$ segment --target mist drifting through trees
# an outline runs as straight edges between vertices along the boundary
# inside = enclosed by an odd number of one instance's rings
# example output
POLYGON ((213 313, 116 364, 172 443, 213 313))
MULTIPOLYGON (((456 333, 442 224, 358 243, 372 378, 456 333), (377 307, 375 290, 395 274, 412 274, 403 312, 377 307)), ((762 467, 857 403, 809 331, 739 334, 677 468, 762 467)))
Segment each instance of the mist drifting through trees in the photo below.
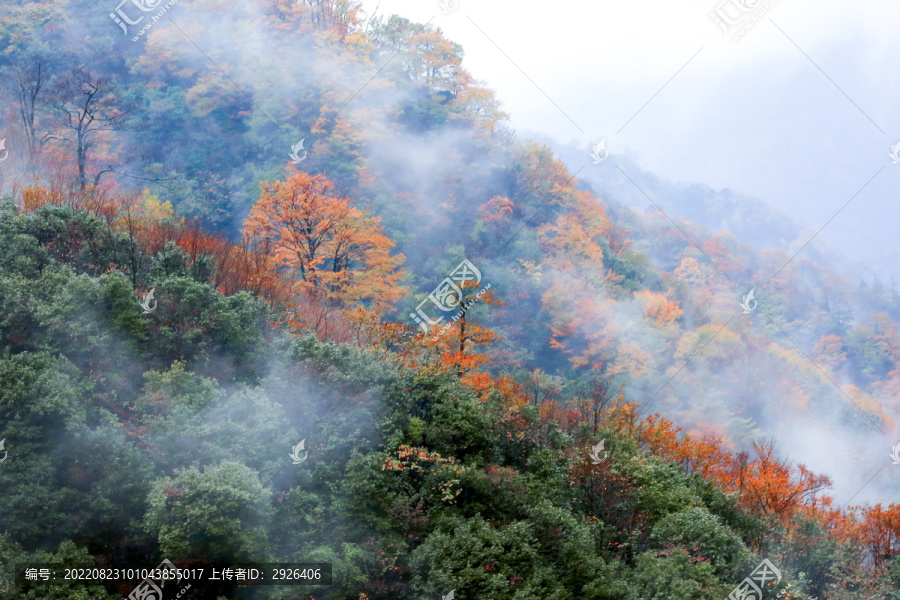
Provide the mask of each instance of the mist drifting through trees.
POLYGON ((43 2, 0 1, 0 140, 0 453, 0 598, 100 599, 134 596, 134 581, 23 581, 26 564, 123 568, 133 565, 331 564, 331 585, 247 586, 235 580, 194 582, 179 598, 555 600, 725 599, 757 573, 776 568, 761 597, 900 600, 900 433, 900 296, 893 282, 858 278, 844 261, 775 209, 735 192, 667 182, 625 157, 558 146, 518 134, 489 86, 465 70, 462 49, 435 24, 364 11, 355 0, 135 1, 115 7, 78 0, 43 2), (680 207, 674 219, 655 200, 680 207))

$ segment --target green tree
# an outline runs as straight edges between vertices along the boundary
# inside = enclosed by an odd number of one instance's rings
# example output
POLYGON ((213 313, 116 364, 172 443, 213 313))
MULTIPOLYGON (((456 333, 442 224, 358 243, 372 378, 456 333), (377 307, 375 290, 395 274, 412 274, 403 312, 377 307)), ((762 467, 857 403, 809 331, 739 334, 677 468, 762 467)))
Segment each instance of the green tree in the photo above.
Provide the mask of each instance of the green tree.
POLYGON ((539 540, 530 525, 523 520, 497 530, 481 517, 477 516, 466 520, 456 517, 446 518, 410 556, 410 563, 414 570, 413 582, 418 594, 440 597, 455 588, 455 597, 461 600, 488 598, 495 600, 534 600, 550 598, 556 600, 575 600, 572 591, 564 588, 552 565, 541 555, 539 540))
POLYGON ((32 544, 60 537, 60 533, 71 531, 77 527, 77 517, 71 510, 81 497, 76 490, 64 485, 66 472, 76 467, 72 452, 73 433, 84 431, 88 412, 85 401, 86 387, 79 381, 78 370, 64 358, 54 357, 47 353, 24 353, 0 357, 0 439, 5 439, 5 452, 9 454, 0 471, 0 531, 8 534, 19 543, 32 544))
POLYGON ((740 538, 722 524, 718 518, 702 507, 691 507, 681 511, 667 515, 654 526, 650 538, 658 548, 680 547, 685 550, 693 557, 697 557, 710 562, 718 575, 731 575, 734 565, 749 561, 750 556, 740 538))
MULTIPOLYGON (((122 596, 111 593, 100 584, 88 585, 77 581, 58 578, 48 583, 41 581, 34 583, 27 582, 22 586, 17 588, 15 597, 25 600, 119 600, 122 596)), ((66 540, 59 544, 56 552, 46 552, 40 551, 32 553, 17 555, 16 560, 21 564, 52 564, 59 568, 69 567, 76 565, 87 567, 100 566, 99 561, 85 549, 78 546, 70 540, 66 540)))
POLYGON ((644 600, 668 600, 676 598, 686 600, 720 600, 727 597, 734 586, 721 583, 715 576, 713 567, 709 563, 693 561, 690 555, 682 549, 676 549, 661 557, 649 552, 639 555, 634 571, 629 578, 629 584, 633 591, 633 598, 644 600))
POLYGON ((203 470, 193 467, 181 472, 174 477, 157 480, 148 499, 148 509, 144 522, 145 531, 158 541, 160 552, 170 558, 189 558, 218 562, 253 561, 264 562, 268 557, 267 534, 270 523, 271 511, 269 503, 270 490, 263 488, 254 470, 234 462, 223 462, 203 470))

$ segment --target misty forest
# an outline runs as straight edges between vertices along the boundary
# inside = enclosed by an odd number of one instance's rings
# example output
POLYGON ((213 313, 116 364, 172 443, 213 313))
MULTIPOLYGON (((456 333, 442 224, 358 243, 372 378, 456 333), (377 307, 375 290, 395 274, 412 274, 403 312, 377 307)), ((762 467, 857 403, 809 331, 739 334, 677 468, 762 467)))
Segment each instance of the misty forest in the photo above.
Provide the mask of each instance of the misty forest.
POLYGON ((0 597, 13 599, 508 600, 900 600, 900 330, 900 291, 890 278, 862 277, 774 208, 740 201, 734 192, 670 183, 624 158, 614 167, 601 148, 557 148, 516 131, 493 90, 464 68, 463 49, 436 25, 366 10, 354 0, 160 1, 0 0, 0 597), (166 561, 178 566, 330 563, 331 584, 251 585, 235 580, 201 581, 140 596, 133 581, 22 579, 26 565, 122 568, 166 561), (835 470, 810 467, 801 449, 813 435, 833 440, 835 470), (679 199, 684 208, 676 218, 657 207, 655 198, 679 199), (604 188, 595 173, 619 168, 629 176, 604 188), (624 184, 647 192, 638 204, 620 201, 624 184), (770 244, 748 243, 747 231, 764 231, 770 244), (580 153, 581 172, 562 157, 580 153))

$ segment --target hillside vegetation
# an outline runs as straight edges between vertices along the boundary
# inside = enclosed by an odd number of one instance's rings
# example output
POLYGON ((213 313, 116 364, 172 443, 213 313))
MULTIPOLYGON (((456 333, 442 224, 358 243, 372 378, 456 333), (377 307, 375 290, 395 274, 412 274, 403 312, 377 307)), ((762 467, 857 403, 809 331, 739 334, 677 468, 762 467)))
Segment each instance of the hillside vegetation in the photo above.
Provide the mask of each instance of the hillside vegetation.
MULTIPOLYGON (((891 284, 848 282, 800 248, 759 250, 724 232, 621 206, 578 179, 545 146, 516 137, 491 91, 462 68, 463 51, 436 28, 395 17, 370 19, 348 0, 179 3, 134 44, 110 19, 106 8, 80 0, 23 3, 0 0, 0 63, 9 153, 0 175, 0 423, 8 459, 0 463, 0 594, 13 599, 118 598, 130 587, 13 582, 15 562, 110 565, 220 562, 331 562, 335 572, 332 586, 239 588, 235 582, 195 585, 183 598, 408 600, 454 594, 458 600, 722 600, 766 558, 784 575, 766 597, 900 600, 900 504, 842 506, 830 496, 831 479, 783 456, 778 436, 813 425, 842 430, 856 445, 854 458, 875 475, 900 411, 900 298, 891 284), (479 273, 455 292, 443 283, 466 260, 479 273), (440 301, 466 309, 441 313, 427 296, 443 285, 440 301), (419 306, 443 322, 427 329, 413 320, 419 306), (753 288, 760 309, 744 315, 739 304, 753 288)), ((896 484, 880 484, 885 498, 896 497, 896 484)))

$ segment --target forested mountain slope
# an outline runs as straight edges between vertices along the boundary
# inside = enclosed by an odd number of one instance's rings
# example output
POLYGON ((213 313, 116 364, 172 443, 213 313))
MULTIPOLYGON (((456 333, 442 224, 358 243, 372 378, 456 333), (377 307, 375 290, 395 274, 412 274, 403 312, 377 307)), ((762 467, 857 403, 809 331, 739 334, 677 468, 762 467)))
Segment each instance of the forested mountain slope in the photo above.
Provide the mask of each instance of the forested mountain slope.
POLYGON ((135 42, 109 18, 109 8, 83 2, 1 2, 0 50, 7 158, 0 166, 0 433, 7 459, 0 463, 0 592, 11 598, 113 598, 131 588, 13 582, 13 563, 67 562, 115 565, 172 562, 331 562, 335 573, 331 587, 238 589, 236 582, 196 585, 183 598, 405 598, 564 599, 725 598, 765 557, 781 571, 782 598, 900 598, 900 515, 887 455, 900 407, 900 300, 892 286, 845 281, 802 246, 765 250, 732 233, 609 202, 542 145, 515 136, 492 93, 462 68, 463 51, 434 26, 363 15, 351 1, 275 1, 240 4, 200 1, 175 5, 135 42), (811 430, 832 436, 821 465, 808 468, 783 455, 809 445, 811 430), (867 479, 866 497, 883 503, 846 506, 867 479), (847 483, 832 499, 829 475, 847 483))

